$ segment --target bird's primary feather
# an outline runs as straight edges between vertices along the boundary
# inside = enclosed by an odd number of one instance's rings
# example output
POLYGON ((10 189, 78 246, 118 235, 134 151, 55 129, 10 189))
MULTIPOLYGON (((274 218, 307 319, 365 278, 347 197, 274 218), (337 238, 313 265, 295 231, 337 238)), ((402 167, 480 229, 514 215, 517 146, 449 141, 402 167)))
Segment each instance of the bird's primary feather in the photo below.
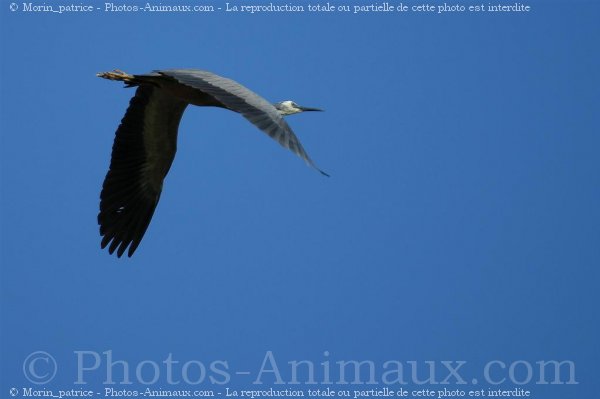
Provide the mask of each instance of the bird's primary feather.
POLYGON ((110 244, 108 252, 112 253, 116 250, 119 258, 129 246, 129 257, 133 254, 140 242, 149 224, 159 200, 162 189, 163 180, 169 169, 175 156, 178 125, 187 103, 175 101, 158 88, 150 85, 139 86, 115 135, 110 166, 101 191, 100 211, 98 218, 103 248, 110 244))

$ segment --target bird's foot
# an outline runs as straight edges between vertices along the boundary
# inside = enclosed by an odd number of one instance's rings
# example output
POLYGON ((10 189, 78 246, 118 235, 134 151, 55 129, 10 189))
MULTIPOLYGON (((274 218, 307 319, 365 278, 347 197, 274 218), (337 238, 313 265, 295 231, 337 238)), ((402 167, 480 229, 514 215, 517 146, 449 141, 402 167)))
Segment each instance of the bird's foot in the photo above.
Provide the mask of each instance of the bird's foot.
POLYGON ((107 72, 97 73, 96 77, 100 77, 106 79, 127 82, 125 83, 130 83, 134 80, 134 76, 117 69, 114 70, 110 72, 107 72))

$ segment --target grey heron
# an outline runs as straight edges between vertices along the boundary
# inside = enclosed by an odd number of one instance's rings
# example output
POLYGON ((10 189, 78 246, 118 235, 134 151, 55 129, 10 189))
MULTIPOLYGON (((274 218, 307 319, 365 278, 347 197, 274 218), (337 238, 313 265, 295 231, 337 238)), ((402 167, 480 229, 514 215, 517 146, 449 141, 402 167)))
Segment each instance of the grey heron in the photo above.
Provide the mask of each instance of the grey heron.
POLYGON ((148 227, 160 198, 164 179, 172 164, 176 152, 178 128, 183 113, 188 104, 219 107, 239 113, 249 121, 284 147, 289 149, 322 174, 328 176, 314 164, 283 117, 306 111, 321 111, 320 109, 300 106, 291 100, 272 104, 237 82, 206 71, 190 69, 156 70, 149 74, 133 75, 117 70, 97 74, 98 77, 124 82, 127 87, 137 87, 135 94, 130 101, 129 106, 115 134, 109 170, 105 178, 100 196, 100 210, 98 216, 102 248, 108 247, 109 254, 116 252, 120 258, 127 249, 130 258, 139 245, 148 227))

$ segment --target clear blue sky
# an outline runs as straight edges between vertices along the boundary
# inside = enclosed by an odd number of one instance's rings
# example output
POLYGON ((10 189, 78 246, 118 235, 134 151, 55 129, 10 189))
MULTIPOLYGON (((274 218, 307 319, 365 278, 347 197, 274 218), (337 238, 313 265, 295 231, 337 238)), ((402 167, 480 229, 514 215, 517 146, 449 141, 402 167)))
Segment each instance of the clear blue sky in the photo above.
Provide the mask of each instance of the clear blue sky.
MULTIPOLYGON (((96 352, 103 364, 83 375, 87 387, 104 393, 107 356, 130 363, 132 384, 114 388, 147 388, 135 375, 136 366, 145 361, 160 365, 160 380, 151 388, 178 389, 167 382, 164 361, 171 353, 178 375, 185 362, 200 361, 208 367, 212 361, 226 361, 231 379, 227 385, 200 384, 201 389, 251 389, 267 351, 273 351, 284 381, 291 381, 288 361, 332 362, 332 380, 339 379, 335 361, 372 360, 379 385, 386 360, 403 361, 408 385, 389 384, 390 389, 445 388, 412 383, 408 361, 418 361, 424 374, 429 360, 437 362, 439 381, 448 374, 441 361, 466 361, 460 372, 467 385, 450 378, 449 389, 487 389, 482 370, 489 361, 504 361, 491 377, 508 380, 495 388, 523 387, 538 398, 593 397, 597 392, 599 345, 600 214, 599 210, 600 86, 600 3, 596 1, 530 2, 530 13, 251 14, 49 13, 10 12, 8 0, 0 6, 1 240, 0 393, 4 398, 10 387, 76 388, 78 350, 89 368, 96 352), (150 228, 133 258, 120 260, 101 249, 96 219, 101 185, 108 167, 114 133, 134 91, 94 76, 117 67, 133 74, 174 67, 200 68, 233 78, 274 102, 287 99, 327 110, 288 118, 313 160, 332 176, 326 179, 274 143, 238 115, 221 109, 189 107, 180 125, 179 150, 150 228), (32 385, 23 373, 26 356, 38 350, 52 355, 58 365, 55 378, 46 385, 32 385), (573 361, 578 384, 540 385, 536 361, 573 361), (525 362, 533 366, 532 382, 519 386, 509 382, 508 367, 516 361, 515 379, 524 381, 525 362)), ((372 385, 332 385, 333 389, 369 389, 372 385)), ((274 385, 273 373, 263 375, 263 389, 274 385)), ((122 369, 115 365, 112 379, 122 383, 122 369)), ((47 357, 32 369, 44 375, 47 357)), ((189 376, 198 376, 198 363, 190 363, 189 376)), ((299 385, 280 386, 297 389, 326 387, 299 385)), ((140 378, 150 380, 148 363, 140 378)))

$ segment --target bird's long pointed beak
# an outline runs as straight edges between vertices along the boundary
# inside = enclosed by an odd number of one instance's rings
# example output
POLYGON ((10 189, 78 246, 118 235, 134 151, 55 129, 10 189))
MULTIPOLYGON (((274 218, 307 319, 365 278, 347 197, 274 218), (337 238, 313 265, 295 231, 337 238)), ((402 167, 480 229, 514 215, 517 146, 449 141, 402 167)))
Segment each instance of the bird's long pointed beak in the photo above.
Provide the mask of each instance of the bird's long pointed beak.
POLYGON ((306 107, 300 106, 298 107, 301 111, 305 112, 306 111, 318 111, 322 112, 323 110, 318 108, 306 107))

